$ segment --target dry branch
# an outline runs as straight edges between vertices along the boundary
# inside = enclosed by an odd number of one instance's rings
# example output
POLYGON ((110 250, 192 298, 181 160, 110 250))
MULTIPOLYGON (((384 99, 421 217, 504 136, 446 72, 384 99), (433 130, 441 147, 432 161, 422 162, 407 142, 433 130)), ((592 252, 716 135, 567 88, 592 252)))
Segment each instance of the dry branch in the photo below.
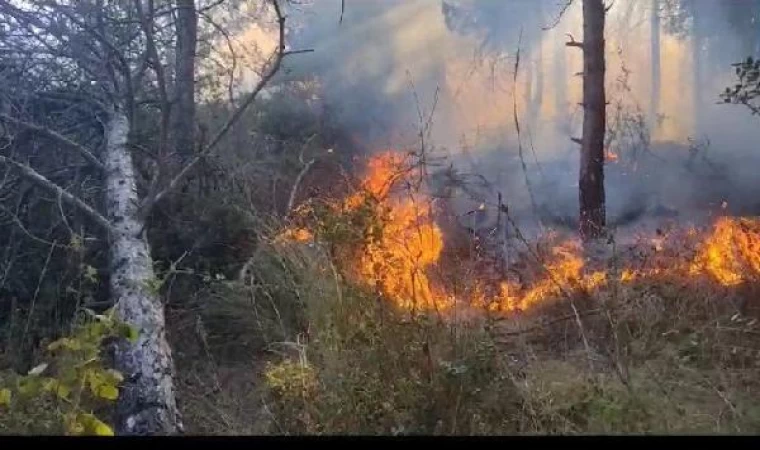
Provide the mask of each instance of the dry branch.
POLYGON ((25 177, 40 187, 51 192, 69 204, 74 206, 85 213, 99 225, 108 231, 112 231, 112 225, 107 219, 94 209, 83 201, 51 181, 47 178, 27 165, 1 155, 0 156, 0 163, 14 167, 25 177))
POLYGON ((102 162, 85 147, 62 135, 54 131, 42 126, 20 120, 3 113, 0 113, 0 120, 12 123, 58 141, 59 142, 77 151, 89 162, 101 170, 105 168, 102 162))
POLYGON ((518 112, 517 97, 516 93, 517 91, 518 75, 520 63, 522 34, 522 28, 519 37, 513 76, 513 86, 514 91, 513 96, 513 118, 516 131, 519 157, 524 175, 526 185, 534 214, 538 210, 524 157, 524 152, 522 144, 522 138, 518 112))
POLYGON ((141 206, 141 212, 143 216, 147 215, 158 202, 175 189, 178 185, 202 159, 212 153, 221 141, 238 121, 264 88, 279 70, 284 58, 291 54, 307 52, 311 50, 291 51, 285 51, 285 17, 282 12, 278 0, 271 0, 277 17, 279 28, 278 46, 271 64, 269 68, 249 94, 244 99, 229 119, 221 128, 206 147, 178 172, 164 189, 146 197, 141 206))

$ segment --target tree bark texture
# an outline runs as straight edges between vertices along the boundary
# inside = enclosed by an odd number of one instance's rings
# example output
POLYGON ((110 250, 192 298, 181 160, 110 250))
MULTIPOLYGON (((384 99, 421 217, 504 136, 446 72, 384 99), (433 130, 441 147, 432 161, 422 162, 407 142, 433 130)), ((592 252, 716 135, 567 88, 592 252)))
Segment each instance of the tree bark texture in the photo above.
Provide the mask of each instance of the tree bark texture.
POLYGON ((584 68, 583 97, 584 113, 579 177, 580 231, 581 237, 586 240, 602 236, 606 223, 604 176, 604 140, 606 124, 605 67, 605 6, 603 0, 583 0, 583 64, 584 68))
POLYGON ((174 151, 181 160, 186 160, 194 153, 195 123, 195 75, 197 40, 197 13, 194 0, 177 0, 177 20, 176 25, 177 39, 176 60, 175 104, 172 111, 171 133, 174 145, 174 151))
POLYGON ((106 172, 106 203, 107 215, 112 225, 110 248, 110 283, 111 295, 116 303, 115 310, 121 320, 137 328, 138 336, 136 343, 122 342, 117 346, 115 354, 115 366, 125 377, 117 406, 116 429, 119 434, 137 435, 170 434, 181 430, 182 426, 176 403, 173 380, 174 370, 171 351, 166 338, 164 312, 160 298, 155 289, 155 276, 149 246, 142 230, 144 225, 138 214, 138 196, 132 158, 127 146, 129 123, 126 114, 120 111, 114 111, 107 125, 107 139, 105 160, 106 172))

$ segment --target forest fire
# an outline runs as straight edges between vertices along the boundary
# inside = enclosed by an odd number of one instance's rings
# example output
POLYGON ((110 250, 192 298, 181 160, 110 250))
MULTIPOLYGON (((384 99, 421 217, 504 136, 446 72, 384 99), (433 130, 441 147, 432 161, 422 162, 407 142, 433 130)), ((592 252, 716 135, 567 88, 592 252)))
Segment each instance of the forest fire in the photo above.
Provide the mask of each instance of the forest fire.
POLYGON ((442 233, 434 221, 429 203, 425 198, 410 192, 402 196, 391 192, 398 181, 408 179, 409 168, 401 154, 392 151, 379 154, 370 160, 360 190, 346 199, 342 205, 343 211, 353 212, 367 205, 368 200, 374 204, 375 219, 381 223, 372 225, 376 232, 365 244, 359 258, 360 264, 352 270, 365 284, 373 284, 401 307, 409 309, 416 308, 425 309, 446 307, 445 299, 429 279, 428 269, 439 260, 444 243, 442 233))
MULTIPOLYGON (((356 193, 330 205, 331 214, 340 216, 354 227, 364 228, 359 241, 332 237, 333 245, 339 247, 341 268, 354 282, 375 289, 397 306, 406 310, 446 310, 458 303, 503 313, 524 311, 548 301, 558 300, 581 291, 591 292, 604 286, 612 280, 610 272, 602 269, 589 269, 584 258, 583 247, 579 240, 572 238, 556 240, 542 261, 534 260, 532 273, 519 282, 504 279, 490 280, 477 270, 464 273, 470 261, 449 263, 441 276, 446 238, 436 222, 431 198, 415 189, 393 189, 414 184, 413 171, 406 155, 390 151, 375 155, 367 162, 365 174, 356 193), (448 283, 452 280, 462 283, 468 276, 473 279, 464 281, 470 289, 454 290, 448 283)), ((649 247, 654 252, 644 258, 624 257, 617 275, 617 282, 628 283, 656 276, 678 277, 685 280, 705 277, 724 286, 735 286, 760 274, 760 220, 749 218, 718 217, 710 231, 699 232, 694 229, 681 229, 673 234, 647 238, 636 245, 649 247)), ((294 241, 312 240, 320 233, 301 228, 288 230, 282 236, 294 241)))
POLYGON ((757 219, 720 217, 715 223, 713 233, 704 241, 701 249, 691 268, 693 273, 698 273, 702 270, 706 271, 724 286, 735 286, 747 281, 747 277, 756 277, 760 272, 760 223, 757 219))

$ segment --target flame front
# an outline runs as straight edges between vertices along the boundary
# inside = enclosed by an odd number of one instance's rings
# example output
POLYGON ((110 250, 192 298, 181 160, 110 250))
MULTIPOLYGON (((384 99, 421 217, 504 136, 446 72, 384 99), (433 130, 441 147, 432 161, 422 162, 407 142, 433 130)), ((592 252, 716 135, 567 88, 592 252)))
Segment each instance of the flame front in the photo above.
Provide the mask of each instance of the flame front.
POLYGON ((748 277, 756 277, 760 272, 760 223, 757 219, 721 217, 716 221, 713 232, 704 243, 691 268, 693 274, 705 270, 724 286, 735 286, 747 281, 748 277))
POLYGON ((365 281, 377 282, 384 294, 395 301, 399 306, 409 309, 415 308, 424 309, 447 307, 442 297, 433 287, 428 272, 439 260, 443 246, 443 239, 440 229, 435 225, 427 212, 412 200, 391 201, 387 216, 388 220, 379 239, 370 243, 366 248, 361 260, 361 272, 365 281))
POLYGON ((367 195, 372 196, 372 212, 381 223, 363 247, 358 258, 358 267, 349 268, 348 272, 353 274, 362 284, 377 288, 400 307, 407 309, 445 309, 448 305, 445 296, 431 284, 429 272, 439 260, 444 244, 442 233, 434 221, 430 204, 425 196, 409 191, 399 194, 391 190, 402 181, 410 181, 410 169, 407 159, 400 153, 389 151, 378 154, 369 160, 360 190, 346 199, 342 206, 343 212, 352 212, 367 205, 367 195))
MULTIPOLYGON (((365 237, 357 244, 340 252, 340 264, 354 282, 376 290, 400 308, 412 310, 446 310, 459 301, 468 305, 503 312, 525 311, 548 301, 559 300, 580 290, 592 291, 606 285, 612 278, 603 270, 588 270, 583 257, 583 247, 578 239, 564 240, 554 245, 545 261, 535 261, 541 270, 523 282, 484 280, 479 270, 472 271, 469 290, 453 289, 449 282, 467 277, 463 268, 468 263, 450 264, 455 272, 442 275, 440 262, 444 249, 444 236, 434 217, 431 199, 416 190, 397 191, 394 187, 413 184, 412 171, 405 156, 391 150, 369 159, 359 191, 332 206, 342 214, 365 214, 378 223, 366 226, 365 237)), ((716 220, 711 231, 701 234, 693 228, 678 233, 643 240, 653 253, 645 258, 624 260, 617 276, 618 283, 629 283, 654 276, 669 276, 696 279, 704 275, 724 286, 736 286, 760 274, 760 219, 722 217, 716 220)), ((305 241, 314 239, 313 233, 305 228, 287 230, 282 236, 292 241, 305 241)))

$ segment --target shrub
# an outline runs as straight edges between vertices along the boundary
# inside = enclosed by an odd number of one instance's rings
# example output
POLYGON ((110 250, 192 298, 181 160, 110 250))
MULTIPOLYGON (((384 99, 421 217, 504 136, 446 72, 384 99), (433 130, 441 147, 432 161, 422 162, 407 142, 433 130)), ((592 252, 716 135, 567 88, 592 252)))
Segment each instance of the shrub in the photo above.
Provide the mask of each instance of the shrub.
POLYGON ((0 416, 0 432, 7 434, 113 435, 112 429, 95 414, 99 412, 107 413, 111 404, 119 398, 119 384, 123 379, 120 373, 105 366, 102 352, 104 344, 114 338, 137 338, 134 329, 115 320, 112 310, 100 316, 86 310, 87 317, 79 322, 71 335, 55 341, 48 345, 49 359, 36 366, 26 376, 10 373, 2 374, 0 387, 0 407, 8 410, 0 416))

